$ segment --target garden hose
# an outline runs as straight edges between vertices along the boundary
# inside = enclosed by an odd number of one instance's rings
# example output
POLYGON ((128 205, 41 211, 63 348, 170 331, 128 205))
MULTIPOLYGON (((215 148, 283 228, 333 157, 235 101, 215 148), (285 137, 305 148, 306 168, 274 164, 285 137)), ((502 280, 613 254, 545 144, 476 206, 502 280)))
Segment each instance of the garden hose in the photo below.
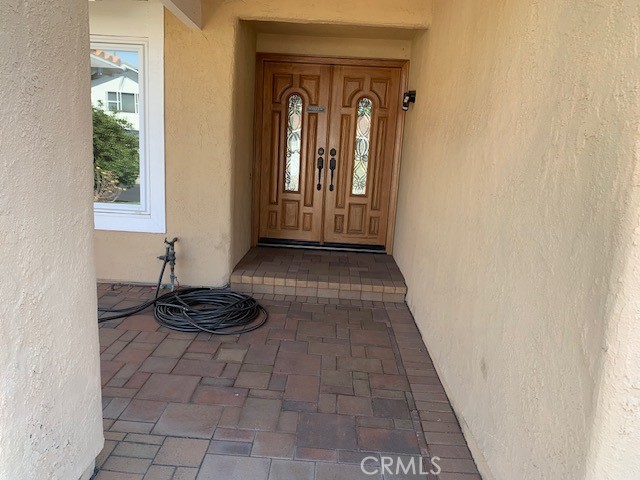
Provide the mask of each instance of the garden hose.
POLYGON ((204 332, 220 335, 231 335, 244 333, 252 331, 264 325, 268 318, 268 313, 256 300, 247 295, 228 290, 204 288, 187 288, 179 289, 160 295, 162 280, 167 265, 170 261, 172 268, 175 261, 175 253, 172 247, 176 240, 169 242, 165 239, 167 250, 166 255, 159 257, 163 262, 156 288, 156 293, 154 299, 148 301, 132 307, 119 309, 111 308, 98 308, 98 312, 112 314, 98 319, 99 323, 127 317, 140 312, 154 305, 154 317, 159 324, 173 330, 184 332, 204 332))

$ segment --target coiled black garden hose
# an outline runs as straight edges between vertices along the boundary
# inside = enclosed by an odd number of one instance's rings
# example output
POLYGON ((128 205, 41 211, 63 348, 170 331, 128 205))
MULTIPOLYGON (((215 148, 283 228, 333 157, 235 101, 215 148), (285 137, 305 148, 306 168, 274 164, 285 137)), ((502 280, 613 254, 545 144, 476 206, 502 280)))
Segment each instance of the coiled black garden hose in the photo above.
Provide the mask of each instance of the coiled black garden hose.
POLYGON ((206 332, 218 335, 231 335, 245 333, 256 329, 265 324, 268 318, 268 313, 256 300, 247 295, 227 290, 203 288, 188 288, 180 289, 159 295, 163 276, 168 261, 165 257, 158 281, 154 299, 132 307, 123 309, 103 308, 98 308, 98 312, 114 314, 98 319, 99 323, 130 316, 140 312, 154 305, 154 317, 159 324, 173 330, 184 332, 206 332))

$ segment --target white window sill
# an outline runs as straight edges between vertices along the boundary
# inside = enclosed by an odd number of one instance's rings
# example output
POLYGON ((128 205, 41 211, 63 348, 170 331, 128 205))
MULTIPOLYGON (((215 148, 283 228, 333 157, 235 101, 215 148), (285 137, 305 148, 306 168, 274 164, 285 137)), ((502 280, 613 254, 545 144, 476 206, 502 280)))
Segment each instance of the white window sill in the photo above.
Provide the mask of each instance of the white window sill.
POLYGON ((94 211, 94 225, 96 230, 148 233, 166 233, 166 227, 164 219, 164 214, 160 215, 154 215, 147 213, 124 212, 112 213, 108 212, 94 211))

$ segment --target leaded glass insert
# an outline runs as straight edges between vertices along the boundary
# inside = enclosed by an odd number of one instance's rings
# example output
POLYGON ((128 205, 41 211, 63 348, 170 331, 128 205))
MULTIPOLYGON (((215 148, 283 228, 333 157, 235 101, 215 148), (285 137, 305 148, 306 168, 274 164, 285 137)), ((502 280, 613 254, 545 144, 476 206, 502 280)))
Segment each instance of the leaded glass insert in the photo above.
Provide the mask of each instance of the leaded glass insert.
POLYGON ((368 165, 370 145, 371 124, 372 110, 373 105, 370 99, 364 97, 359 101, 357 109, 356 131, 354 158, 352 180, 352 194, 357 195, 366 195, 368 165))
POLYGON ((288 103, 287 122, 287 135, 285 169, 285 190, 294 192, 299 190, 300 174, 301 139, 302 127, 302 117, 303 105, 302 98, 298 95, 292 95, 289 99, 288 103))

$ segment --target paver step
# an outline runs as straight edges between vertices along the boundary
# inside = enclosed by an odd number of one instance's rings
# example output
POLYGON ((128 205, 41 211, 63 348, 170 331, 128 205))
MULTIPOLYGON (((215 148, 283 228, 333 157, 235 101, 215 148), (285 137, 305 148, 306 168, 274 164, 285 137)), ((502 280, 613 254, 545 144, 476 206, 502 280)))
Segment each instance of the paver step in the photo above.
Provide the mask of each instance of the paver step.
POLYGON ((261 247, 257 247, 249 251, 236 267, 231 276, 231 289, 246 293, 277 294, 324 298, 337 298, 368 301, 404 302, 407 288, 401 273, 392 257, 385 255, 364 253, 311 251, 261 247))

